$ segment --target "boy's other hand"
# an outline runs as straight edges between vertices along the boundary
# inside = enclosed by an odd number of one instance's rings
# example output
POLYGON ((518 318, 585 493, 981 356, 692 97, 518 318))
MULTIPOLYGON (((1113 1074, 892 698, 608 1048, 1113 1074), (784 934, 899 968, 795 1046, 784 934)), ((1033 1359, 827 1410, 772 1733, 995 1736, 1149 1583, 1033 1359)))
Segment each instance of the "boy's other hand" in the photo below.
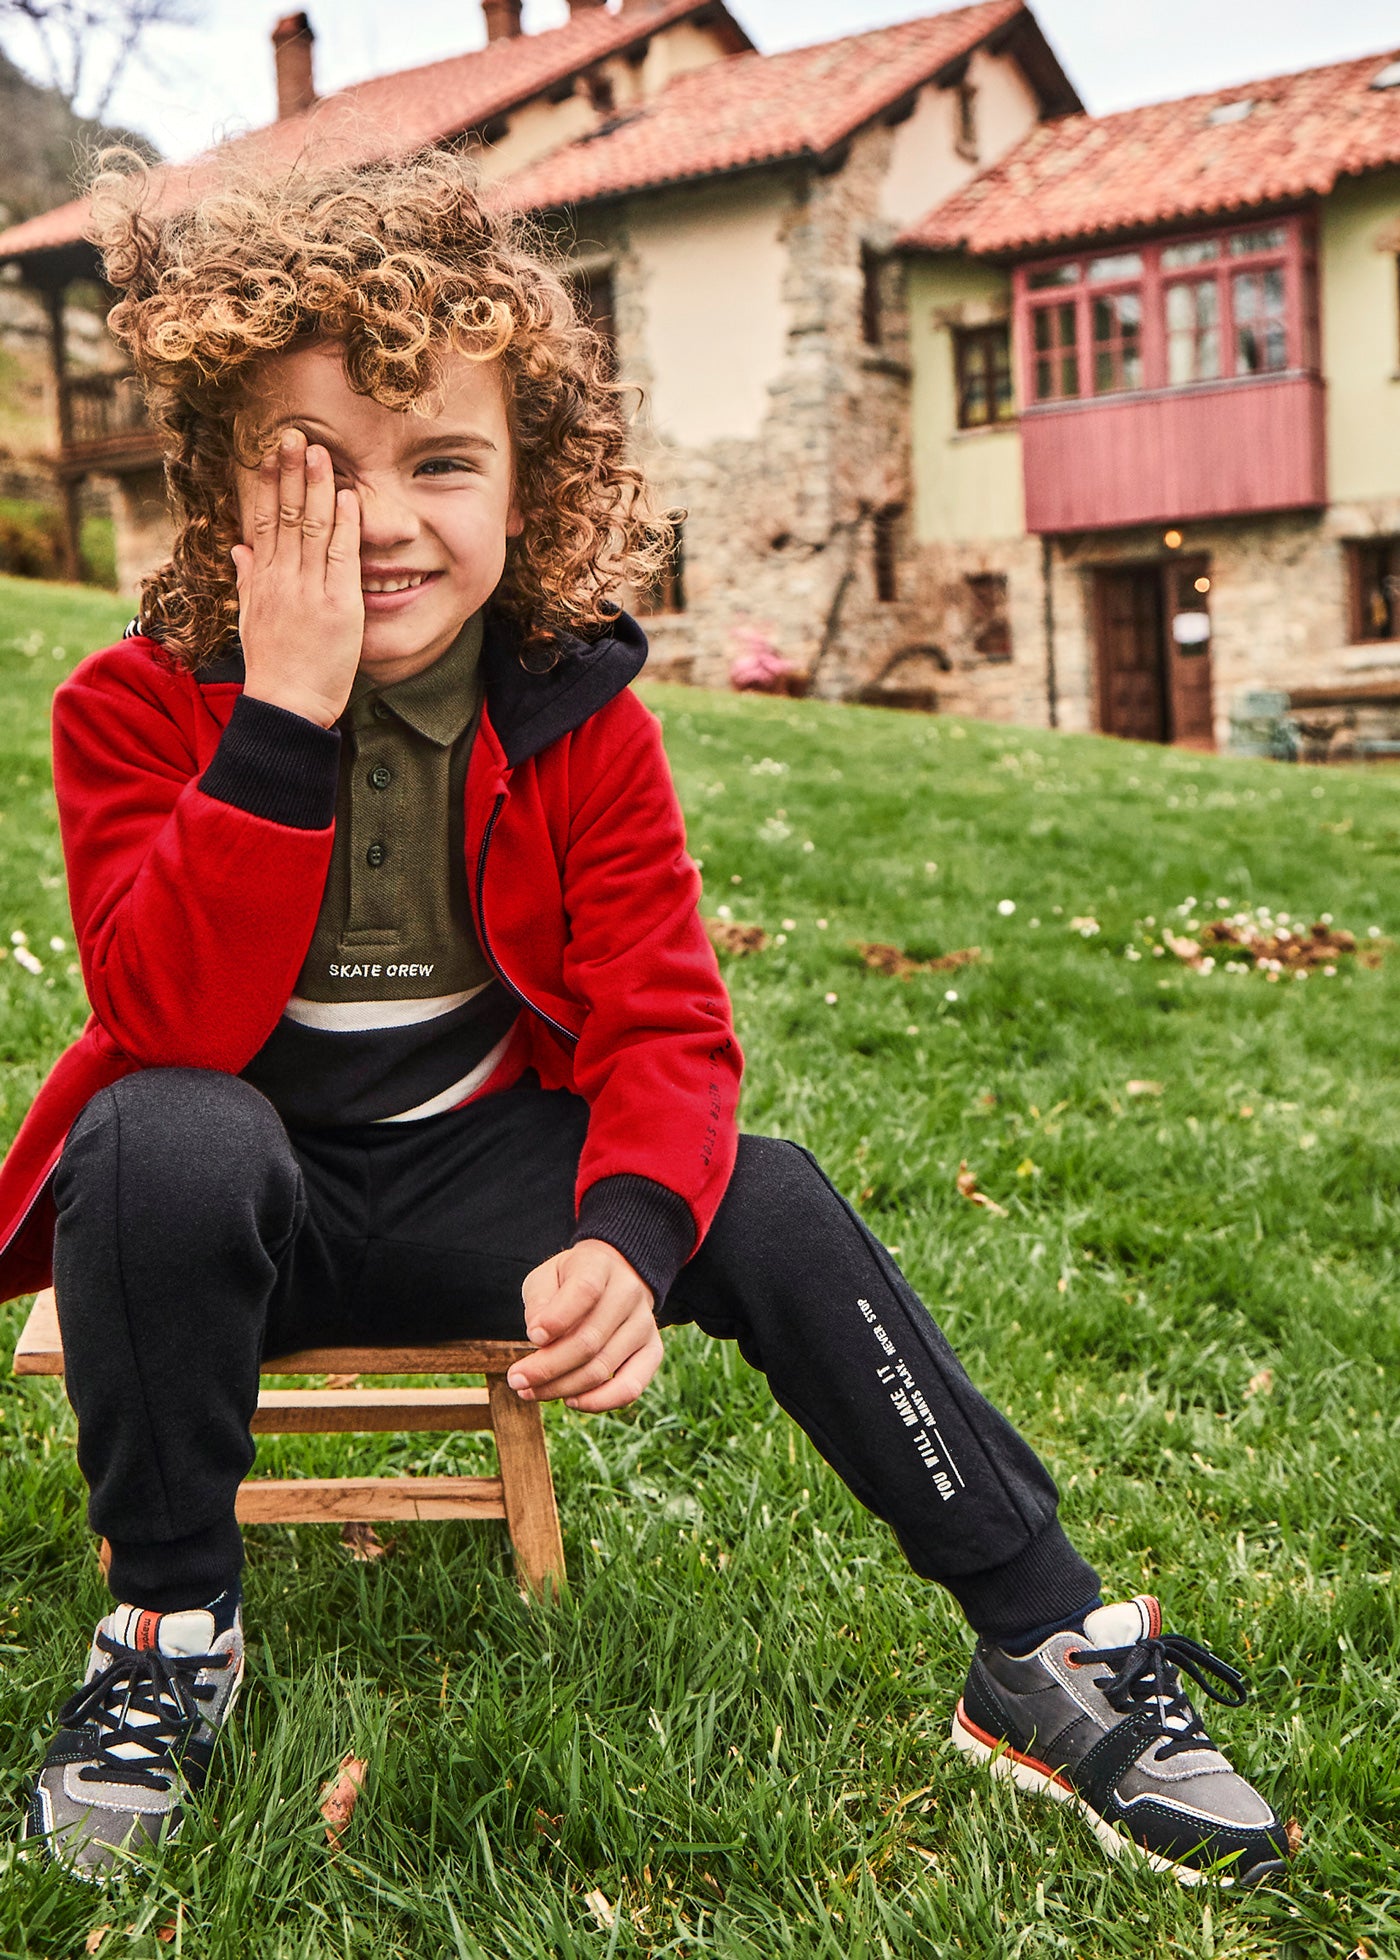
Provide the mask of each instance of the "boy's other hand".
POLYGON ((538 1352, 511 1367, 506 1378, 522 1400, 564 1399, 568 1407, 595 1414, 635 1402, 656 1372, 663 1358, 663 1345, 653 1315, 653 1294, 626 1259, 605 1241, 586 1239, 533 1269, 522 1287, 527 1331, 538 1352))
POLYGON ((245 693, 329 727, 344 710, 360 658, 365 620, 360 571, 360 510, 354 491, 336 490, 330 454, 321 444, 308 444, 301 430, 288 429, 264 458, 257 477, 250 524, 251 540, 233 547, 239 595, 239 629, 245 657, 245 693))

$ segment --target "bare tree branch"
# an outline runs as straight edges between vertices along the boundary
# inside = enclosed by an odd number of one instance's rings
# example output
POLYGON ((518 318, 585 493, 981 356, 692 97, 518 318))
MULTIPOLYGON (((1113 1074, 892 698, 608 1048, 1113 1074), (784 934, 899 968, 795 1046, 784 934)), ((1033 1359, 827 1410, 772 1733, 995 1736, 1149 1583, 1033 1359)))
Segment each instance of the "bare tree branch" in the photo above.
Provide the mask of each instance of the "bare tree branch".
POLYGON ((0 37, 9 22, 24 22, 30 29, 48 69, 47 82, 75 109, 101 120, 124 76, 143 56, 150 29, 194 26, 202 11, 198 0, 0 0, 0 37), (93 69, 99 70, 90 101, 83 101, 93 69))

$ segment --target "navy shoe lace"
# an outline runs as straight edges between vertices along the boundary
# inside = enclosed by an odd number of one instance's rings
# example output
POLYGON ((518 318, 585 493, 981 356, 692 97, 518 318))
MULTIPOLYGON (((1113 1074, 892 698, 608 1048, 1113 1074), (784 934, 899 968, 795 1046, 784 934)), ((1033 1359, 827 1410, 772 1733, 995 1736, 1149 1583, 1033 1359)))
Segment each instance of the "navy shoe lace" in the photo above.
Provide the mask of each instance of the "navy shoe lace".
POLYGON ((1144 1639, 1129 1647, 1073 1650, 1066 1657, 1076 1664, 1100 1662, 1117 1671, 1095 1678, 1095 1683, 1115 1711, 1125 1714, 1145 1710, 1150 1716, 1149 1730, 1162 1737, 1153 1757, 1158 1763, 1191 1749, 1214 1746, 1180 1681, 1179 1670, 1189 1675, 1211 1700, 1228 1707, 1242 1707, 1249 1697, 1245 1677, 1200 1643, 1176 1634, 1144 1639))
POLYGON ((203 1717, 199 1703, 213 1698, 215 1684, 197 1682, 198 1672, 226 1668, 230 1655, 168 1656, 156 1649, 132 1650, 99 1631, 96 1644, 110 1658, 109 1664, 65 1703, 58 1716, 60 1726, 71 1729, 96 1728, 98 1758, 79 1769, 80 1780, 132 1784, 162 1792, 171 1788, 172 1764, 203 1717), (134 1745, 154 1759, 149 1765, 114 1753, 119 1745, 134 1745), (133 1723, 133 1712, 147 1718, 133 1723))

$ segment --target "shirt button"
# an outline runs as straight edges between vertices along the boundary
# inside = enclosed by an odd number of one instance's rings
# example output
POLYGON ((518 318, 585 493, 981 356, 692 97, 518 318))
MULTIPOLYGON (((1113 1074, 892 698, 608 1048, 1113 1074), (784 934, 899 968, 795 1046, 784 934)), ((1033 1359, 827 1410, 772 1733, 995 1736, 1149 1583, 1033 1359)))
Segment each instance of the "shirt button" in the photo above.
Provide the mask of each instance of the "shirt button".
POLYGON ((376 700, 373 705, 373 714, 375 718, 381 721, 387 720, 392 712, 386 703, 381 700, 376 700))
POLYGON ((382 764, 374 767, 369 773, 368 780, 370 785, 377 790, 385 790, 392 781, 392 771, 386 766, 382 764))
POLYGON ((366 861, 372 868, 378 868, 384 861, 387 855, 386 847, 380 842, 375 842, 370 844, 366 851, 366 861))

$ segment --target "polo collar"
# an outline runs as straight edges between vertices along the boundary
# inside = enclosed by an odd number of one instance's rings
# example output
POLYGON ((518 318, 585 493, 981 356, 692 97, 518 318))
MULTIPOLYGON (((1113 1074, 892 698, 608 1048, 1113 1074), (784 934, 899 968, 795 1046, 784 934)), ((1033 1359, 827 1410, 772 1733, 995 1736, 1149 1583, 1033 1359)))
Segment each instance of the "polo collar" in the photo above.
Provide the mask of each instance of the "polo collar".
POLYGON ((411 728, 439 747, 450 748, 469 726, 479 710, 482 688, 480 667, 485 616, 481 611, 468 620, 450 647, 422 672, 384 687, 359 674, 353 684, 346 716, 352 726, 363 726, 380 702, 411 728))

